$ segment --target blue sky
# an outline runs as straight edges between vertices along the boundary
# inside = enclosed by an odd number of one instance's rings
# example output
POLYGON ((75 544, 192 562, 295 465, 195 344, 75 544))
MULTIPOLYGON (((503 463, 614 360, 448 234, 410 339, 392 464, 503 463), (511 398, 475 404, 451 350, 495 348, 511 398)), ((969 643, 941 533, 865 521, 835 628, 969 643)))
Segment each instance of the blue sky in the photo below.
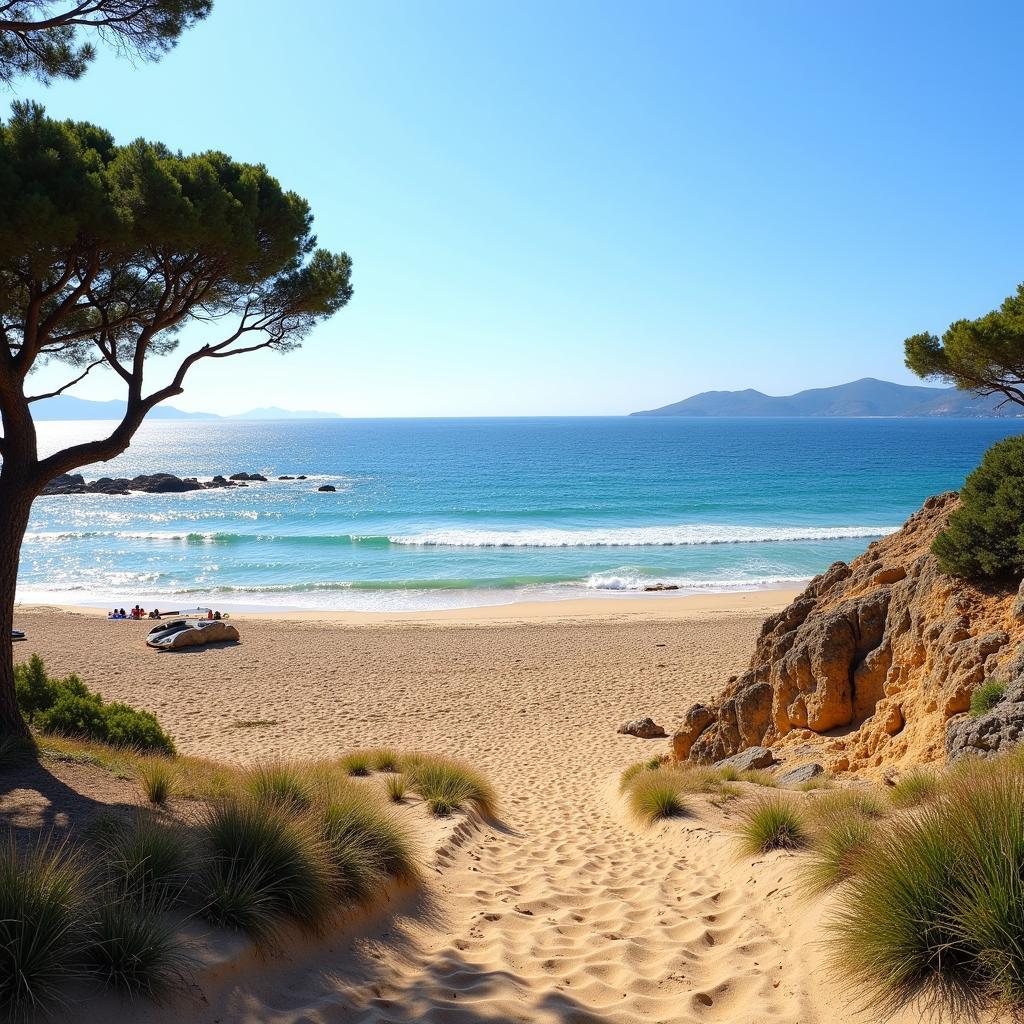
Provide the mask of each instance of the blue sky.
MULTIPOLYGON (((216 0, 214 13, 157 65, 136 65, 105 52, 82 81, 45 88, 20 82, 16 92, 43 100, 51 115, 95 120, 124 142, 141 135, 187 151, 215 148, 267 166, 286 185, 311 200, 321 243, 353 255, 356 293, 350 305, 289 357, 261 353, 195 373, 180 407, 230 412, 267 404, 332 410, 352 416, 612 414, 660 405, 705 389, 754 387, 775 395, 869 375, 911 382, 900 355, 904 336, 990 310, 1024 278, 1021 188, 1024 8, 1006 3, 639 2, 363 2, 304 0, 283 7, 278 0, 216 0)), ((116 398, 116 382, 97 378, 81 395, 116 398)))

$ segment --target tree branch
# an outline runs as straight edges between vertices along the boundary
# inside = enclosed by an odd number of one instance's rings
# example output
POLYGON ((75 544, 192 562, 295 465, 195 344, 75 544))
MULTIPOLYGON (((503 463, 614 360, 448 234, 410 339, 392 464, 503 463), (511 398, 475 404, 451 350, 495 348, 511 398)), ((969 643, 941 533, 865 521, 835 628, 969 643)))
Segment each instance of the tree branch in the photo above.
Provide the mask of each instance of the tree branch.
POLYGON ((27 398, 26 402, 31 403, 56 397, 65 391, 79 383, 89 374, 92 369, 105 363, 106 359, 99 359, 89 364, 83 373, 78 377, 52 392, 27 398))

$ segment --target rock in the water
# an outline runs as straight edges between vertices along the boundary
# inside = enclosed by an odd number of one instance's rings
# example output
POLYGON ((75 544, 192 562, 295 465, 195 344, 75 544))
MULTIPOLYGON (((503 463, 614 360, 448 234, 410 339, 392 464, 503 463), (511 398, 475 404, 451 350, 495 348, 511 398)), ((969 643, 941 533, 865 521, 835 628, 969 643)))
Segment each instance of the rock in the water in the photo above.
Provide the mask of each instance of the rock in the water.
POLYGON ((295 479, 295 477, 290 475, 283 475, 278 477, 278 481, 290 481, 295 479))
POLYGON ((326 484, 320 486, 317 488, 318 492, 332 493, 336 492, 336 487, 333 485, 326 484))
POLYGON ((267 482, 267 477, 257 473, 240 472, 231 475, 228 480, 239 482, 267 482))
POLYGON ((718 767, 730 767, 742 772, 770 767, 777 762, 771 749, 761 746, 753 746, 718 762, 718 767))
POLYGON ((824 772, 823 766, 815 762, 811 762, 788 770, 777 776, 777 781, 783 785, 798 785, 812 780, 824 772))
MULTIPOLYGON (((194 477, 181 478, 169 473, 140 474, 132 478, 112 478, 102 477, 87 483, 80 474, 61 475, 49 483, 43 491, 43 495, 89 494, 124 495, 134 492, 161 494, 170 493, 185 493, 197 490, 248 486, 246 480, 233 478, 229 480, 221 475, 214 476, 210 481, 202 482, 194 477)), ((266 479, 254 474, 241 474, 249 480, 266 479)))
POLYGON ((647 585, 642 589, 646 592, 678 591, 681 588, 676 584, 658 583, 647 585))
POLYGON ((648 716, 623 723, 616 731, 620 734, 630 735, 645 739, 652 738, 665 738, 667 734, 663 727, 657 724, 648 716))

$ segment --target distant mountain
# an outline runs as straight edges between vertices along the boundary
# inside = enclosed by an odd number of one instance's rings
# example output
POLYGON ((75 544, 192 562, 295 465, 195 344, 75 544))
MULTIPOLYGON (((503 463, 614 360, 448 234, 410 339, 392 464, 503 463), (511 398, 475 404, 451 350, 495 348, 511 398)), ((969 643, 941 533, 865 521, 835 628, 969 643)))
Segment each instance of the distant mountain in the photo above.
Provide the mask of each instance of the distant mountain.
POLYGON ((1009 402, 998 410, 999 397, 977 398, 956 389, 906 385, 869 378, 831 387, 806 390, 790 396, 770 396, 755 390, 705 392, 660 408, 632 413, 631 416, 758 417, 925 417, 1014 418, 1024 415, 1022 408, 1009 402))
MULTIPOLYGON (((34 404, 33 415, 36 420, 116 420, 123 416, 126 406, 124 400, 94 401, 63 395, 34 404)), ((244 413, 223 417, 212 413, 184 411, 168 405, 157 405, 148 416, 152 419, 202 421, 227 420, 328 419, 339 418, 337 413, 310 411, 295 411, 272 407, 256 409, 244 413)))

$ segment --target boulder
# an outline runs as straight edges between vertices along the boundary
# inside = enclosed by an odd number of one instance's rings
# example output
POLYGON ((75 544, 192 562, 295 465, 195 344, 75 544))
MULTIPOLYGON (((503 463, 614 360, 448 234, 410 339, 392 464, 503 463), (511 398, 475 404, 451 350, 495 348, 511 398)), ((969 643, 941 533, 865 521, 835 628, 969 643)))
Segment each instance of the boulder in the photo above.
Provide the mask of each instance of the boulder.
POLYGON ((771 749, 761 746, 754 746, 719 761, 716 767, 733 768, 741 772, 771 767, 777 762, 771 749))
POLYGON ((676 591, 681 588, 675 584, 658 583, 644 586, 643 591, 648 592, 676 591))
POLYGON ((778 783, 782 785, 799 785, 812 780, 824 772, 823 766, 815 762, 811 762, 788 770, 777 776, 778 783))
POLYGON ((257 473, 240 472, 231 475, 228 479, 232 481, 241 482, 267 482, 267 477, 257 473))
POLYGON ((619 727, 617 733, 629 735, 645 739, 654 738, 665 738, 667 734, 663 727, 656 724, 651 717, 643 717, 626 722, 619 727))
POLYGON ((283 475, 278 477, 278 481, 290 481, 295 479, 295 477, 288 475, 283 475))
POLYGON ((1022 579, 1012 605, 1011 612, 1014 619, 1019 620, 1024 619, 1024 579, 1022 579))
POLYGON ((333 485, 326 484, 320 486, 317 488, 318 492, 331 493, 336 492, 336 487, 333 485))

